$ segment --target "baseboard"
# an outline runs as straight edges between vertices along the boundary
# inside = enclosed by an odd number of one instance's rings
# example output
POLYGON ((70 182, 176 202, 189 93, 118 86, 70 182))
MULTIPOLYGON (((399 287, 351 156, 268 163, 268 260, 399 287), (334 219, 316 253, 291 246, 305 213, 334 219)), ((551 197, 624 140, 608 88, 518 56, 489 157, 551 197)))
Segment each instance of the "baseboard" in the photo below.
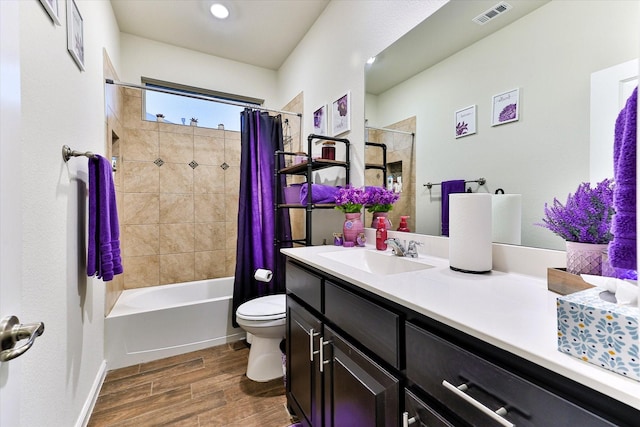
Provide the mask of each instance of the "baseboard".
POLYGON ((99 394, 107 372, 107 365, 106 360, 103 360, 100 366, 93 384, 81 412, 78 417, 75 427, 85 427, 87 426, 99 394))

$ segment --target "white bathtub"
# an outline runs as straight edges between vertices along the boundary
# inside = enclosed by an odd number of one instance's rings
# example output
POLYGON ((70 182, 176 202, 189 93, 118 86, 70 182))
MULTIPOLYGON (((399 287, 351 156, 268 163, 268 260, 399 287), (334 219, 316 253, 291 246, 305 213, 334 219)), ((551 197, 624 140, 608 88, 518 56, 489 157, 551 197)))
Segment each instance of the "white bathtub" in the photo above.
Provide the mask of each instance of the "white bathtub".
POLYGON ((109 370, 185 353, 243 339, 246 333, 240 328, 232 328, 232 311, 233 277, 223 278, 129 290, 123 291, 112 310, 105 320, 105 351, 109 370))

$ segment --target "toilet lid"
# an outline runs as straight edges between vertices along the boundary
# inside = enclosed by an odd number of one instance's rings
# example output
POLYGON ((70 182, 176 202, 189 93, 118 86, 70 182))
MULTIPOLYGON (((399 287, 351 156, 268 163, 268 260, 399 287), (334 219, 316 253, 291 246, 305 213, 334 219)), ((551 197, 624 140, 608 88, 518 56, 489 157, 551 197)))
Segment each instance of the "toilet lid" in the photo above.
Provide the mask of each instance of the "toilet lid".
POLYGON ((285 317, 286 313, 286 294, 278 294, 253 299, 242 304, 237 309, 236 314, 238 317, 249 320, 271 320, 285 317))

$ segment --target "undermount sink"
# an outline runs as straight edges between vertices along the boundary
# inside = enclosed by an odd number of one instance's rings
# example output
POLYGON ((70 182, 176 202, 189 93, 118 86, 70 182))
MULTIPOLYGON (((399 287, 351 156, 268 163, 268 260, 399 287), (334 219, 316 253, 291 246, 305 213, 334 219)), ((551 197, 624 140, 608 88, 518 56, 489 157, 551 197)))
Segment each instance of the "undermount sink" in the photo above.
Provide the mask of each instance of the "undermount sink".
POLYGON ((340 251, 320 253, 320 256, 333 260, 368 273, 380 275, 390 275, 433 268, 433 266, 411 258, 404 258, 393 255, 389 252, 380 252, 371 250, 359 249, 354 249, 351 251, 340 251))

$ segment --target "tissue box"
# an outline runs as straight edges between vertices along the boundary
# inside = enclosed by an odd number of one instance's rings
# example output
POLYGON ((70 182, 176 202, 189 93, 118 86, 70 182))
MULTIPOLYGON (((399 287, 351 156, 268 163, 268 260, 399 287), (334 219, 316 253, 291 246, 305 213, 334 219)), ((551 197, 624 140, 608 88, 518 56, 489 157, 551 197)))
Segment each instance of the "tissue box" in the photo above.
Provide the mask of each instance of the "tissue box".
POLYGON ((593 288, 557 298, 558 350, 640 382, 640 367, 638 327, 640 312, 639 307, 623 306, 603 300, 600 294, 607 291, 602 288, 593 288))

